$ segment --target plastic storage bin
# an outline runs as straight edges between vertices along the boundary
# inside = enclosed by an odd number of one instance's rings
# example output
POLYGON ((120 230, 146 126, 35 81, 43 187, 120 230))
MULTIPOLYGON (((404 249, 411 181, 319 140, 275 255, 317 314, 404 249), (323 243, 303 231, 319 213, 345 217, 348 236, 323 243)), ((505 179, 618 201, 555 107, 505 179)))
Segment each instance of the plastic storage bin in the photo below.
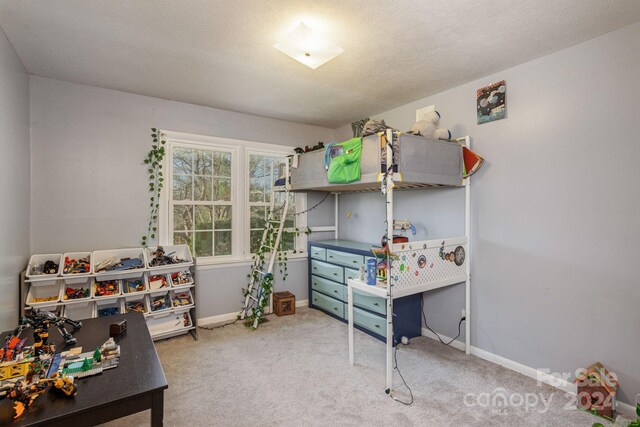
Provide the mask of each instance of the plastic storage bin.
POLYGON ((36 254, 31 256, 30 260, 27 267, 26 276, 27 279, 32 282, 39 282, 43 284, 52 284, 56 282, 62 271, 62 254, 36 254), (34 274, 34 268, 42 268, 47 261, 52 261, 58 264, 58 270, 53 274, 34 274))
POLYGON ((149 273, 146 275, 146 279, 149 291, 152 293, 157 293, 168 290, 170 286, 170 277, 166 274, 157 274, 149 273))
POLYGON ((191 307, 194 305, 192 296, 191 291, 187 289, 188 290, 172 291, 170 293, 172 303, 172 307, 175 309, 186 308, 191 307))
POLYGON ((144 252, 143 248, 133 248, 129 249, 103 250, 93 252, 92 261, 92 271, 96 276, 100 280, 119 279, 141 277, 146 264, 144 252), (104 262, 111 258, 115 258, 119 260, 126 259, 135 259, 139 260, 140 266, 137 268, 125 270, 104 270, 96 271, 104 262))
POLYGON ((138 278, 130 278, 122 280, 122 291, 123 295, 127 295, 138 294, 144 293, 147 289, 147 283, 144 277, 140 277, 138 278))
POLYGON ((99 299, 113 299, 118 297, 121 293, 121 280, 108 280, 100 281, 96 279, 92 288, 93 290, 92 294, 94 298, 99 299))
POLYGON ((96 308, 96 317, 104 317, 108 316, 122 313, 122 302, 118 299, 114 299, 110 300, 95 300, 96 308))
POLYGON ((194 282, 193 277, 190 270, 184 270, 182 271, 174 272, 168 274, 170 279, 171 287, 176 288, 180 288, 192 286, 194 282))
POLYGON ((63 315, 68 318, 74 320, 81 320, 91 318, 95 316, 95 301, 87 301, 78 303, 68 304, 64 306, 63 315))
POLYGON ((157 251, 157 247, 150 247, 146 249, 147 265, 149 269, 153 270, 156 275, 162 272, 166 273, 176 271, 183 270, 187 267, 193 264, 193 259, 189 249, 188 245, 166 245, 161 247, 164 249, 165 256, 174 257, 184 260, 183 262, 163 265, 153 265, 155 257, 153 253, 157 251))
POLYGON ((67 284, 75 284, 86 283, 92 273, 91 268, 91 252, 74 252, 72 253, 65 253, 62 258, 62 263, 63 265, 61 271, 62 276, 67 284), (77 262, 82 259, 88 259, 88 271, 83 271, 75 269, 70 271, 67 269, 72 267, 66 263, 73 260, 77 262))
POLYGON ((191 317, 189 312, 179 313, 171 313, 171 312, 161 316, 147 317, 147 325, 151 334, 153 339, 160 339, 166 336, 170 336, 186 329, 192 329, 193 325, 191 317))
POLYGON ((124 313, 135 312, 140 312, 144 314, 149 314, 149 304, 148 299, 146 295, 130 295, 124 297, 124 303, 123 310, 124 313))
POLYGON ((163 292, 165 293, 155 294, 149 295, 149 310, 150 314, 161 312, 172 309, 172 303, 168 292, 163 292))
POLYGON ((90 278, 86 278, 84 283, 77 284, 71 284, 67 282, 63 282, 61 296, 63 301, 67 302, 80 301, 91 299, 92 293, 93 282, 90 278))
POLYGON ((56 305, 55 303, 60 302, 61 298, 61 290, 62 281, 56 281, 52 284, 44 284, 37 286, 30 285, 26 300, 26 305, 37 308, 56 305))

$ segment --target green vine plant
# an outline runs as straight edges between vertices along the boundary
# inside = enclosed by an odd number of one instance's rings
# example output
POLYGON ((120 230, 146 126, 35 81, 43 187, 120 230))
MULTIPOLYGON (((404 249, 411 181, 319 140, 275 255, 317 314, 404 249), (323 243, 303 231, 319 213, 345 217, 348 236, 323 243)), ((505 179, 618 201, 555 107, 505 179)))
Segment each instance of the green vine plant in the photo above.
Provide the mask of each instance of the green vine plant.
MULTIPOLYGON (((252 307, 250 313, 245 319, 245 325, 255 331, 254 323, 257 318, 259 326, 264 320, 263 316, 270 296, 273 292, 273 284, 274 276, 270 273, 265 274, 263 278, 260 277, 259 271, 263 271, 267 257, 272 247, 275 247, 278 229, 271 223, 267 223, 266 234, 263 244, 260 245, 252 257, 253 262, 252 272, 246 276, 250 281, 246 288, 241 289, 244 299, 251 291, 251 282, 259 283, 261 293, 263 297, 259 301, 256 306, 252 307)), ((282 280, 285 281, 288 275, 288 271, 287 264, 289 251, 286 249, 284 239, 281 238, 278 247, 272 250, 277 250, 277 261, 282 280)), ((311 233, 311 229, 308 227, 302 231, 298 228, 291 230, 283 230, 283 234, 293 234, 296 238, 302 232, 308 235, 311 233)), ((298 253, 294 248, 291 253, 298 253)))
POLYGON ((147 165, 149 191, 150 195, 150 201, 149 206, 150 210, 148 228, 146 234, 142 236, 141 243, 143 247, 147 247, 152 239, 156 238, 158 227, 158 219, 160 195, 164 184, 164 177, 162 169, 162 162, 166 153, 165 149, 166 139, 164 134, 155 128, 151 128, 152 147, 144 160, 144 164, 147 165))

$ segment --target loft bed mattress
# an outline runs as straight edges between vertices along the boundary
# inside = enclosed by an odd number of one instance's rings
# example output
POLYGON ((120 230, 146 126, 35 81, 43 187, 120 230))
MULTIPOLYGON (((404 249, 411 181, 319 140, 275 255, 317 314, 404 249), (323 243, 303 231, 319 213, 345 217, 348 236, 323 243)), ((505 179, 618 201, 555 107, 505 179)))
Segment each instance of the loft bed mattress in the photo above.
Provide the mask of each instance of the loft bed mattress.
MULTIPOLYGON (((400 134, 396 142, 399 147, 398 171, 394 175, 395 189, 404 189, 440 187, 457 187, 462 185, 462 146, 456 142, 429 139, 409 134, 400 134)), ((290 191, 356 192, 380 190, 381 169, 381 159, 387 159, 381 148, 381 138, 378 134, 363 138, 363 145, 361 163, 361 180, 347 184, 329 184, 324 163, 324 150, 318 150, 298 155, 298 168, 291 168, 290 179, 291 187, 290 191)))

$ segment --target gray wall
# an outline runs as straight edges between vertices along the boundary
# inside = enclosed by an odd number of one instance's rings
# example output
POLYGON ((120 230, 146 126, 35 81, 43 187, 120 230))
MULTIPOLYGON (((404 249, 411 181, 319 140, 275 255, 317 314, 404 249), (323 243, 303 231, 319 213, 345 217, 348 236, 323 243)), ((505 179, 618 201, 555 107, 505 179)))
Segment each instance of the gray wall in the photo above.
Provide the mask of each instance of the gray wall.
POLYGON ((27 265, 29 254, 29 202, 30 180, 29 147, 29 79, 18 56, 5 36, 4 32, 0 29, 0 180, 0 198, 2 205, 0 212, 0 295, 0 331, 15 327, 18 314, 18 292, 19 274, 27 265))
MULTIPOLYGON (((321 140, 328 141, 333 137, 333 130, 159 99, 31 76, 31 144, 32 148, 31 223, 31 248, 34 253, 62 252, 137 246, 148 221, 146 171, 142 161, 150 147, 150 128, 155 127, 182 132, 296 146, 312 145, 321 140)), ((233 312, 240 309, 240 288, 245 284, 249 266, 227 269, 205 269, 200 273, 199 318, 233 312)), ((292 273, 285 283, 276 282, 276 289, 285 288, 294 292, 299 300, 306 299, 306 263, 292 263, 292 273)), ((313 226, 314 216, 308 220, 313 226)))
MULTIPOLYGON (((600 360, 621 378, 621 400, 632 404, 640 390, 640 309, 640 289, 635 265, 640 237, 640 199, 638 195, 640 148, 640 24, 633 25, 590 41, 427 98, 372 116, 384 118, 388 124, 407 131, 415 118, 415 109, 434 104, 455 136, 472 135, 474 149, 486 158, 485 166, 474 176, 472 197, 473 219, 472 345, 531 367, 566 373, 600 360), (487 124, 476 125, 475 89, 506 79, 508 119, 487 124)), ((422 231, 419 237, 436 238, 462 232, 462 190, 398 192, 396 217, 414 220, 422 231)), ((384 231, 382 198, 376 194, 345 196, 341 201, 341 237, 357 239, 366 234, 376 241, 384 231), (348 221, 343 212, 351 209, 355 214, 348 221)), ((462 285, 425 294, 426 309, 429 325, 447 336, 454 336, 464 298, 462 285)), ((352 135, 349 126, 337 130, 338 139, 352 135)))

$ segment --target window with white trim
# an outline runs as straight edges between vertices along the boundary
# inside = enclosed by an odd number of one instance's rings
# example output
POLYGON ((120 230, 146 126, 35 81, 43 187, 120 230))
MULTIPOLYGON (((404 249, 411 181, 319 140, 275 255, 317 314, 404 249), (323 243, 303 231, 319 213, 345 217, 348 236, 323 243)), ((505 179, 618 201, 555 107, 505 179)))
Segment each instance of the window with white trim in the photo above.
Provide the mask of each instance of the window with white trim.
MULTIPOLYGON (((280 176, 281 167, 286 157, 248 150, 248 169, 247 167, 249 186, 248 198, 249 216, 249 240, 248 245, 251 253, 255 253, 259 246, 263 235, 273 195, 275 199, 274 205, 276 209, 281 209, 284 203, 285 192, 273 192, 274 183, 280 176)), ((295 233, 296 221, 296 197, 294 193, 289 193, 289 203, 282 236, 283 248, 291 251, 296 249, 296 237, 295 233)), ((281 215, 276 215, 274 219, 279 220, 281 215)))
MULTIPOLYGON (((281 171, 280 166, 292 151, 292 147, 221 138, 165 132, 168 149, 164 170, 168 171, 167 182, 161 199, 160 228, 160 244, 188 244, 201 263, 233 262, 249 260, 260 242, 269 211, 273 186, 281 171)), ((291 193, 288 214, 285 221, 284 246, 288 251, 304 252, 306 248, 306 234, 293 232, 297 228, 303 231, 306 227, 306 214, 295 215, 296 210, 304 210, 307 195, 291 193)), ((286 194, 275 192, 275 207, 282 206, 286 194)))

